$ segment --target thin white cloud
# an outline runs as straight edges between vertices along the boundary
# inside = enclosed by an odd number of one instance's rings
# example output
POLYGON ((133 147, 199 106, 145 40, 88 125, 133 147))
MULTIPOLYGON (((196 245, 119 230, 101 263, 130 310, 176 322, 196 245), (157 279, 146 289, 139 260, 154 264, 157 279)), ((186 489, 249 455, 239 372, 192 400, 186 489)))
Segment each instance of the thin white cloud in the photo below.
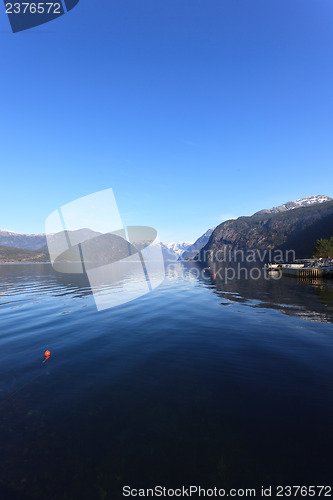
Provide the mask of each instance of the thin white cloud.
POLYGON ((239 217, 234 214, 230 213, 223 213, 218 216, 217 219, 219 222, 220 223, 228 220, 235 219, 239 217))

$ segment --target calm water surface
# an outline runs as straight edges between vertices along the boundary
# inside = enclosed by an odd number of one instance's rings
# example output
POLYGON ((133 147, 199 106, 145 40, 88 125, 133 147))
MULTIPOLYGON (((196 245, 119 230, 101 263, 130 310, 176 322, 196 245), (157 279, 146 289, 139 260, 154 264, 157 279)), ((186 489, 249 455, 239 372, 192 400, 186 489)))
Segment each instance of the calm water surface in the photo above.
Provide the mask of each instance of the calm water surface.
POLYGON ((299 283, 295 278, 223 281, 200 277, 189 265, 177 264, 170 270, 164 283, 152 293, 125 305, 98 313, 85 278, 56 274, 49 265, 0 265, 0 499, 121 499, 123 485, 139 488, 161 485, 173 488, 193 484, 209 487, 235 488, 280 484, 330 484, 332 476, 333 424, 333 283, 299 283), (46 348, 52 352, 51 358, 43 363, 46 348))

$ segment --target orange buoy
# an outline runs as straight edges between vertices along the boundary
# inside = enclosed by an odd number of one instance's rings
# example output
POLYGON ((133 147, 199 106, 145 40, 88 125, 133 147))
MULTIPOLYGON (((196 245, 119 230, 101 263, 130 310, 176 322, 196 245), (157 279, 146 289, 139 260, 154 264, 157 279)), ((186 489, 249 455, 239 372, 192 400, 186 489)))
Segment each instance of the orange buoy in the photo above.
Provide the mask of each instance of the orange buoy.
POLYGON ((49 350, 48 350, 46 351, 45 352, 45 358, 51 357, 50 356, 51 354, 49 350))
POLYGON ((214 278, 216 278, 216 274, 214 274, 214 278))

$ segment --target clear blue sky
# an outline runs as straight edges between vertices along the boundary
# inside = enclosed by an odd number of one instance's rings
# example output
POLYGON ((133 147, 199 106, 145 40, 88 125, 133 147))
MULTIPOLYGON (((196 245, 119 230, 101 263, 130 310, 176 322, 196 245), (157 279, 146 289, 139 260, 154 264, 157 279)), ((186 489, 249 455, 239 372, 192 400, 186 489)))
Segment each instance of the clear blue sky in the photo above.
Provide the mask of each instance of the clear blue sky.
POLYGON ((0 227, 20 232, 44 232, 44 219, 57 207, 92 192, 112 187, 125 223, 154 226, 164 241, 194 240, 208 228, 228 218, 245 215, 298 198, 314 194, 333 194, 333 0, 80 0, 78 6, 61 18, 29 31, 12 34, 3 6, 0 15, 1 73, 0 137, 1 195, 0 227))

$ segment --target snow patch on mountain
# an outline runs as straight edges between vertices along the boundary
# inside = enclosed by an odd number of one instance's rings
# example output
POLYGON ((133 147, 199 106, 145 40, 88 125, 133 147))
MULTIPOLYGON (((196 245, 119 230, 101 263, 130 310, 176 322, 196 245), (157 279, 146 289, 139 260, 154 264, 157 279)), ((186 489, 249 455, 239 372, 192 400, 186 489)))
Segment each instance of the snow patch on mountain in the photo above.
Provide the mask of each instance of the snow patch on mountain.
POLYGON ((16 233, 16 232, 5 229, 0 229, 0 234, 8 236, 6 235, 15 235, 19 233, 16 233))
POLYGON ((175 253, 180 255, 183 251, 191 245, 192 245, 193 242, 187 241, 183 241, 185 242, 178 242, 180 243, 174 242, 163 243, 164 246, 169 249, 175 253))
POLYGON ((299 199, 289 203, 294 203, 296 206, 292 208, 296 208, 300 206, 305 206, 314 204, 319 203, 327 202, 328 201, 332 201, 332 198, 329 197, 324 195, 315 195, 317 196, 312 196, 299 199))
POLYGON ((259 215, 271 213, 277 213, 289 210, 291 210, 325 202, 332 201, 333 199, 327 196, 323 195, 316 195, 302 198, 292 201, 290 201, 282 205, 269 209, 265 209, 261 210, 252 215, 259 215))
POLYGON ((169 260, 177 260, 188 247, 192 245, 193 242, 185 241, 183 242, 169 242, 165 243, 161 242, 160 244, 161 246, 164 259, 169 260))

